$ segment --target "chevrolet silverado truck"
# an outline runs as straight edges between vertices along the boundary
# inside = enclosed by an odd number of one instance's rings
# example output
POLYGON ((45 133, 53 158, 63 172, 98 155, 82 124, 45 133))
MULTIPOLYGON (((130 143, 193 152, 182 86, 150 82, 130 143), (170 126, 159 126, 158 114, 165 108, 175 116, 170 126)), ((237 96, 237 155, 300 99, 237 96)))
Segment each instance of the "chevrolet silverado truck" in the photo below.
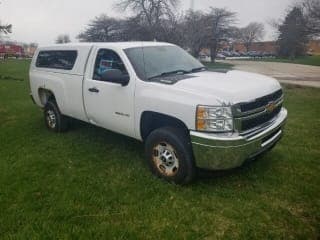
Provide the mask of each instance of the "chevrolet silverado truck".
POLYGON ((181 48, 172 44, 152 42, 124 42, 120 43, 80 43, 40 47, 35 54, 30 67, 30 76, 31 96, 34 102, 44 110, 44 117, 47 128, 55 132, 62 132, 67 130, 70 119, 74 118, 139 140, 144 142, 147 162, 153 174, 170 182, 178 184, 186 184, 195 179, 197 169, 224 170, 236 168, 253 159, 272 148, 281 138, 287 117, 287 111, 283 106, 284 95, 281 86, 275 79, 261 75, 238 71, 212 72, 181 48))

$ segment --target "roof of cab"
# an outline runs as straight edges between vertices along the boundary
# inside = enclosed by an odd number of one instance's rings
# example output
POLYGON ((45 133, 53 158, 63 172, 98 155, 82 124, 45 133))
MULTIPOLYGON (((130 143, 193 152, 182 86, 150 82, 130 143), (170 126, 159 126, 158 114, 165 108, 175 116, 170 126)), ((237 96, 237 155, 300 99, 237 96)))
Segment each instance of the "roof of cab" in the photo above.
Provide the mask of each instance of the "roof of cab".
POLYGON ((54 44, 50 45, 40 46, 39 49, 46 49, 51 48, 49 49, 56 48, 60 49, 64 48, 81 47, 89 47, 93 46, 104 47, 115 47, 123 49, 138 47, 157 46, 168 46, 173 45, 173 44, 162 42, 153 42, 149 41, 151 42, 86 42, 76 43, 58 44, 54 44))

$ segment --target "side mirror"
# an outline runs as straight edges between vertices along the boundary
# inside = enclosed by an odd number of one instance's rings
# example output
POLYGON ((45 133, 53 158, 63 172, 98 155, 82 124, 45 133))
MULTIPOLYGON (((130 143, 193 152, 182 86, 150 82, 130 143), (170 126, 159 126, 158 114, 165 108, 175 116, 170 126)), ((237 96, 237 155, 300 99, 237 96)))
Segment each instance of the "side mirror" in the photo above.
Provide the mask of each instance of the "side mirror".
POLYGON ((120 85, 124 86, 128 85, 129 81, 129 75, 126 75, 122 73, 119 69, 111 69, 102 73, 101 78, 102 81, 113 82, 113 83, 122 84, 120 85))

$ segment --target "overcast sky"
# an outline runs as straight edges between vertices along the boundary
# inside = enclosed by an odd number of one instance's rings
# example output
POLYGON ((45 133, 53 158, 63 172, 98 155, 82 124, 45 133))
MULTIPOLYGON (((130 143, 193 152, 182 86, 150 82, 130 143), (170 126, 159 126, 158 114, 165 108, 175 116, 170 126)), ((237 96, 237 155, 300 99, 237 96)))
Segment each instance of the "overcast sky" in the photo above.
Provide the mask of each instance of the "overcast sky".
MULTIPOLYGON (((68 33, 75 42, 75 37, 80 31, 84 29, 89 20, 100 14, 104 13, 114 17, 123 17, 129 14, 120 13, 114 10, 113 6, 116 0, 17 0, 0 0, 0 21, 3 23, 9 23, 13 24, 13 33, 9 35, 11 40, 28 43, 32 42, 36 42, 40 44, 48 44, 53 43, 58 34, 68 33)), ((194 7, 198 10, 208 10, 210 6, 215 7, 225 7, 230 10, 238 13, 238 25, 243 26, 252 21, 265 22, 267 33, 264 40, 271 40, 274 36, 272 29, 267 23, 272 19, 277 19, 281 18, 288 7, 294 0, 194 0, 194 7)), ((189 9, 191 0, 181 0, 181 10, 189 9)))

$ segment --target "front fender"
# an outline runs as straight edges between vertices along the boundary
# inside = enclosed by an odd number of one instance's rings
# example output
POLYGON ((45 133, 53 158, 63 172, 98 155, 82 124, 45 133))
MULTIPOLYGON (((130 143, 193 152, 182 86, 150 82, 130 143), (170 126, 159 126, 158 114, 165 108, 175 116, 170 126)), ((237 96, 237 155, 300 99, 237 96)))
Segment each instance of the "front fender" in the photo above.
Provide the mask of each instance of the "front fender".
POLYGON ((177 119, 184 123, 185 126, 190 130, 194 130, 195 126, 196 102, 198 101, 196 97, 192 94, 185 92, 180 92, 176 90, 170 86, 154 83, 137 83, 140 85, 136 87, 135 109, 136 107, 135 126, 135 132, 138 139, 142 139, 140 132, 140 123, 142 114, 147 111, 154 112, 169 116, 177 119))

